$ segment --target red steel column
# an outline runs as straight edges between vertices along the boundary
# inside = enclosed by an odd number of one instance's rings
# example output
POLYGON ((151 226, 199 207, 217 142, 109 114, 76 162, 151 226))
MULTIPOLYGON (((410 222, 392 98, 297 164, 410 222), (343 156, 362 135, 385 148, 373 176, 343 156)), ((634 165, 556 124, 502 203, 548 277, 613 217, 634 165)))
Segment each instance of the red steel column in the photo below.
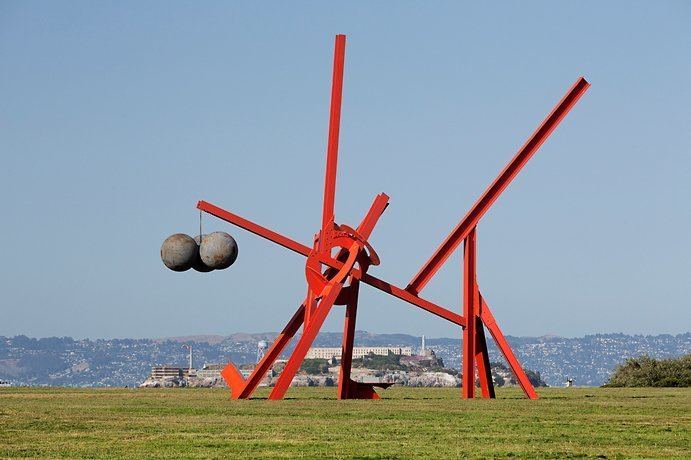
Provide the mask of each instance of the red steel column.
POLYGON ((334 218, 334 209, 338 151, 341 110, 343 79, 345 54, 346 35, 337 35, 335 41, 334 61, 333 70, 329 127, 327 149, 324 199, 323 203, 322 230, 326 229, 329 224, 334 218))
POLYGON ((463 315, 466 319, 466 326, 463 330, 463 349, 462 394, 462 398, 473 398, 475 385, 475 330, 476 326, 475 315, 476 293, 477 289, 476 280, 476 230, 474 227, 465 239, 463 266, 463 315))
POLYGON ((350 297, 346 306, 342 345, 342 349, 340 370, 338 388, 338 399, 348 399, 351 393, 350 388, 352 360, 356 322, 357 306, 359 287, 359 281, 352 279, 350 288, 350 297))

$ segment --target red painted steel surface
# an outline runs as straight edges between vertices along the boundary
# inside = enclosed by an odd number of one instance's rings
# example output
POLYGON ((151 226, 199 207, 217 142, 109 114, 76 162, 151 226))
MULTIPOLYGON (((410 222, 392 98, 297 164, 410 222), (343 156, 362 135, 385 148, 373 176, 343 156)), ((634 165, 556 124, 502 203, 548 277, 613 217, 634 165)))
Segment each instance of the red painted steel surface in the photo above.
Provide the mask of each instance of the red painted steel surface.
POLYGON ((463 315, 467 320, 466 326, 463 330, 462 357, 463 361, 462 366, 462 396, 465 398, 473 398, 475 385, 475 348, 476 306, 478 297, 476 279, 476 229, 472 228, 465 241, 463 264, 463 315))
POLYGON ((346 38, 345 35, 337 35, 335 45, 333 71, 330 115, 327 146, 325 185, 322 220, 322 230, 326 228, 334 219, 334 209, 337 167, 337 161, 339 137, 343 80, 346 38))
POLYGON ((366 215, 356 229, 335 222, 334 211, 346 37, 336 36, 321 227, 312 244, 308 246, 205 201, 198 201, 199 209, 306 257, 305 275, 308 287, 305 299, 246 381, 233 364, 229 363, 221 373, 231 390, 231 399, 249 398, 302 325, 303 332, 277 380, 269 398, 280 399, 285 395, 304 358, 333 306, 345 306, 341 364, 338 391, 338 399, 380 399, 373 387, 387 388, 390 384, 364 384, 350 379, 360 283, 364 283, 463 327, 463 398, 473 398, 475 390, 475 374, 477 369, 482 397, 495 398, 484 331, 487 327, 527 396, 533 400, 537 395, 480 293, 477 282, 476 227, 478 222, 588 88, 589 84, 582 77, 576 82, 461 221, 407 286, 403 289, 367 273, 368 269, 379 264, 379 259, 369 241, 374 227, 388 205, 389 197, 383 193, 376 196, 366 215), (465 242, 463 282, 463 316, 419 296, 420 292, 461 242, 465 242))

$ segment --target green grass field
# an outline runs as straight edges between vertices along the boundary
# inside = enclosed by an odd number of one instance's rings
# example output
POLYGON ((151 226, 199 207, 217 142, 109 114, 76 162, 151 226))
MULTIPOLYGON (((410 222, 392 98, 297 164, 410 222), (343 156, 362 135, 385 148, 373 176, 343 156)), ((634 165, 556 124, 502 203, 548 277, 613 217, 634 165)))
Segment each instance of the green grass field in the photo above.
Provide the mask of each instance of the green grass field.
MULTIPOLYGON (((291 389, 285 401, 254 400, 229 402, 226 389, 0 389, 0 457, 91 457, 129 458, 148 457, 166 458, 321 457, 396 458, 433 457, 668 457, 691 458, 691 389, 542 389, 538 401, 524 400, 518 390, 500 390, 497 400, 460 400, 459 389, 394 388, 384 391, 381 401, 336 401, 334 389, 314 388, 291 389)), ((260 391, 258 397, 266 397, 267 391, 260 391)))

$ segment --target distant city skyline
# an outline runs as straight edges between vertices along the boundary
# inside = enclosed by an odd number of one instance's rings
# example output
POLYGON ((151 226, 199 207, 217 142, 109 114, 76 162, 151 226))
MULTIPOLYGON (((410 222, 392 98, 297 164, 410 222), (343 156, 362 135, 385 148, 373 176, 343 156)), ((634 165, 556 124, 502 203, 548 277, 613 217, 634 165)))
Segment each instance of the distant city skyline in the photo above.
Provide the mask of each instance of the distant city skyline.
MULTIPOLYGON (((206 199, 308 245, 320 222, 333 43, 337 32, 348 36, 335 220, 355 226, 377 192, 386 192, 392 200, 370 240, 383 262, 369 272, 404 287, 429 256, 573 82, 583 74, 593 86, 482 221, 478 229, 479 284, 506 335, 579 337, 604 331, 637 334, 683 333, 691 330, 691 215, 688 202, 691 195, 691 59, 691 6, 688 2, 470 3, 287 3, 75 2, 63 3, 4 1, 0 6, 0 100, 0 198, 4 263, 0 267, 0 336, 68 336, 80 338, 155 337, 281 329, 305 294, 304 259, 206 215, 203 230, 232 233, 240 246, 236 264, 221 273, 170 272, 160 262, 159 247, 168 234, 198 232, 197 200, 206 199)), ((365 286, 361 291, 356 329, 459 338, 460 328, 365 286)), ((461 313, 461 262, 458 250, 424 291, 424 297, 461 313)), ((334 308, 324 330, 342 331, 343 309, 334 308)))
MULTIPOLYGON (((138 385, 150 371, 152 365, 168 365, 185 368, 189 366, 187 351, 180 346, 180 342, 166 341, 119 339, 74 341, 68 338, 35 340, 20 338, 7 338, 0 336, 0 379, 11 380, 14 384, 91 385, 101 386, 138 385), (20 359, 24 366, 15 365, 20 359)), ((676 357, 687 354, 691 348, 691 333, 675 335, 636 336, 617 334, 597 335, 579 338, 542 338, 510 337, 510 343, 525 368, 539 371, 550 385, 563 385, 567 378, 574 378, 577 385, 600 385, 605 382, 617 364, 623 363, 627 358, 646 354, 660 358, 676 357)), ((226 363, 230 359, 237 364, 252 364, 256 362, 257 342, 266 338, 261 334, 211 343, 197 342, 193 347, 194 364, 199 368, 206 364, 226 363)), ((411 348, 417 352, 419 337, 404 334, 382 335, 361 331, 356 337, 356 344, 371 347, 394 346, 411 348)), ((443 360, 446 367, 459 369, 461 360, 460 337, 436 339, 427 339, 427 347, 443 360)), ((315 347, 339 347, 342 337, 340 333, 319 334, 315 342, 315 347)), ((491 361, 504 363, 503 359, 492 342, 489 346, 491 361)))

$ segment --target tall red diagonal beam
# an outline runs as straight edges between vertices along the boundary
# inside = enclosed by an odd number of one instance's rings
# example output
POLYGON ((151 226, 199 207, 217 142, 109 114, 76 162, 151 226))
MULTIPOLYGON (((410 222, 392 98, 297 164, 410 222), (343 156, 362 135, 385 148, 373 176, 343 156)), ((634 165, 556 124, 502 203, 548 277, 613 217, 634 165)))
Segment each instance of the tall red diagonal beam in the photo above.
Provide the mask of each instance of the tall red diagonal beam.
POLYGON ((269 396, 270 400, 278 400, 283 398, 289 387, 302 362, 330 311, 336 298, 342 289, 342 283, 335 283, 334 287, 327 292, 317 308, 311 321, 305 328, 276 382, 269 396))
MULTIPOLYGON (((223 209, 205 201, 198 201, 197 208, 212 215, 293 251, 306 257, 310 254, 311 248, 292 239, 223 209)), ((355 267, 352 271, 355 276, 361 276, 361 281, 380 290, 456 324, 464 327, 466 323, 466 318, 450 310, 435 304, 410 292, 367 273, 363 274, 355 267)), ((331 268, 340 269, 343 263, 325 255, 320 260, 331 268)))
POLYGON ((296 312, 281 332, 276 338, 270 348, 265 354, 261 361, 256 365, 253 371, 246 381, 244 387, 239 391, 232 389, 232 395, 233 399, 246 399, 252 394, 265 376, 271 367, 295 334, 304 320, 305 306, 307 299, 300 306, 296 312))
POLYGON ((323 203, 322 226, 323 232, 334 218, 334 209, 338 151, 340 124, 344 68, 346 37, 345 35, 336 35, 335 43, 330 112, 328 137, 324 197, 323 203))
POLYGON ((468 235, 491 206, 517 175, 582 96, 590 85, 584 78, 580 77, 574 84, 523 146, 519 150, 513 158, 481 196, 466 215, 441 244, 432 256, 412 279, 405 289, 415 294, 419 294, 457 247, 468 235))

